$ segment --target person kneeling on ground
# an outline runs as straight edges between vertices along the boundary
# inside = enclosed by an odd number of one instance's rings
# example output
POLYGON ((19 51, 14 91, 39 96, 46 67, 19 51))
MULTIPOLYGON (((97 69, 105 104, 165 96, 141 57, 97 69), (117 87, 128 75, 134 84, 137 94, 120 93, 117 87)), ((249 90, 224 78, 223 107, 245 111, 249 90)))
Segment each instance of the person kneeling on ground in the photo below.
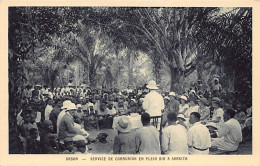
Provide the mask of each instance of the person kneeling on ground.
POLYGON ((234 151, 238 149, 240 141, 241 143, 242 141, 242 134, 241 127, 239 123, 235 118, 234 120, 235 112, 233 109, 227 109, 224 113, 224 119, 225 123, 220 127, 217 134, 218 138, 214 139, 212 142, 212 147, 217 147, 218 150, 229 151, 234 151))

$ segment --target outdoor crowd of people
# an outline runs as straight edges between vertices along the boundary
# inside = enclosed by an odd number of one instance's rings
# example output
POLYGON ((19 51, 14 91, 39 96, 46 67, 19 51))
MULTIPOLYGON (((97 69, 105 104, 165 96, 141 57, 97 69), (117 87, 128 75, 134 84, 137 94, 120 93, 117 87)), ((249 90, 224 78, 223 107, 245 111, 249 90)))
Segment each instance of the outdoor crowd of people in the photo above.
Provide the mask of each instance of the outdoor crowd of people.
POLYGON ((119 122, 115 123, 116 134, 112 151, 113 154, 209 154, 210 149, 215 149, 221 151, 236 151, 241 142, 251 138, 252 132, 252 108, 251 104, 246 110, 239 109, 240 107, 229 104, 220 96, 222 88, 217 78, 215 78, 211 91, 203 91, 201 87, 202 82, 198 80, 198 86, 194 87, 182 94, 178 94, 174 92, 161 92, 157 86, 155 81, 151 81, 142 88, 133 89, 129 86, 126 90, 110 89, 94 90, 84 85, 77 87, 70 85, 66 87, 59 87, 51 89, 46 86, 35 85, 33 89, 29 84, 24 91, 22 102, 22 109, 17 115, 17 123, 24 154, 76 154, 89 153, 88 144, 98 141, 87 132, 94 129, 109 129, 113 128, 113 123, 116 116, 119 122), (128 116, 139 115, 142 126, 134 129, 133 125, 128 116), (159 120, 154 123, 153 118, 157 116, 159 120))

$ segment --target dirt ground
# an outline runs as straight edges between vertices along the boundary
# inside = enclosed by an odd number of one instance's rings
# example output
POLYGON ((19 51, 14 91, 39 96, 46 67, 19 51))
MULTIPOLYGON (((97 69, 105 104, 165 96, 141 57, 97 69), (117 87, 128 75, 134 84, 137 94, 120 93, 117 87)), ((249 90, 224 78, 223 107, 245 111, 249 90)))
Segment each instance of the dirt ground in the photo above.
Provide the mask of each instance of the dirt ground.
MULTIPOLYGON (((113 129, 102 129, 98 131, 95 129, 90 130, 92 131, 87 131, 89 132, 91 137, 94 138, 100 133, 104 133, 108 134, 107 141, 107 143, 101 143, 99 142, 93 143, 87 146, 92 150, 89 150, 89 153, 96 154, 112 154, 113 148, 114 139, 116 135, 116 131, 113 129)), ((241 144, 238 149, 236 153, 232 153, 228 155, 251 155, 252 153, 252 141, 248 141, 246 142, 241 144)), ((215 155, 214 153, 210 153, 210 155, 215 155)), ((220 155, 222 154, 217 154, 220 155)))

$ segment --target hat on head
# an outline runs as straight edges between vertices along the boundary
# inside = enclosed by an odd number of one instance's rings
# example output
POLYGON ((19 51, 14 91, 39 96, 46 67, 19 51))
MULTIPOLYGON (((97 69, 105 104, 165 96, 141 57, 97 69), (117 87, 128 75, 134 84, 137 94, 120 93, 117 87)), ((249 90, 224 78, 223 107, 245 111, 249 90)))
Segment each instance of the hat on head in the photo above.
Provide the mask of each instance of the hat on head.
POLYGON ((64 139, 64 143, 73 142, 73 139, 69 137, 68 137, 64 139))
POLYGON ((158 88, 155 81, 151 80, 152 81, 149 81, 146 87, 149 89, 158 89, 158 88))
POLYGON ((121 132, 129 132, 131 129, 131 124, 129 120, 126 116, 122 116, 118 121, 118 123, 116 125, 116 129, 117 129, 121 132))
POLYGON ((199 98, 198 102, 200 102, 204 104, 204 105, 208 105, 208 102, 206 98, 202 97, 203 98, 199 98))
POLYGON ((75 104, 74 103, 70 103, 67 108, 67 110, 76 110, 77 108, 75 104))
POLYGON ((219 104, 220 104, 220 99, 217 97, 213 97, 212 100, 212 102, 219 104))
POLYGON ((78 108, 82 108, 82 105, 81 104, 77 104, 76 107, 78 108))
POLYGON ((209 122, 210 123, 206 124, 206 127, 210 127, 209 126, 216 128, 214 129, 218 129, 217 125, 215 124, 217 123, 209 122))
POLYGON ((67 109, 67 108, 71 102, 70 100, 65 100, 63 103, 63 107, 62 105, 61 109, 67 109))
POLYGON ((169 96, 176 96, 175 92, 171 92, 170 91, 169 96))
POLYGON ((187 101, 187 97, 183 95, 179 98, 184 100, 187 101))
POLYGON ((178 114, 177 118, 182 118, 185 122, 186 120, 183 114, 178 114))

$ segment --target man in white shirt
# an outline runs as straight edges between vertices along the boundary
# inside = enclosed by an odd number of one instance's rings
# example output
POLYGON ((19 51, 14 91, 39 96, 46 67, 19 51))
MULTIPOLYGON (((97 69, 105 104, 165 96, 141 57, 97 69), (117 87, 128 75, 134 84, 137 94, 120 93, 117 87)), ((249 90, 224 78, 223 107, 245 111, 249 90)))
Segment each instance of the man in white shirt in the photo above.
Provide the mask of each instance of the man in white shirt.
POLYGON ((217 133, 218 138, 214 139, 212 142, 212 146, 218 148, 218 150, 230 151, 234 151, 237 150, 238 147, 240 142, 242 142, 242 132, 241 127, 239 123, 235 118, 234 120, 235 112, 233 109, 227 109, 224 113, 224 119, 225 123, 220 127, 217 133))
POLYGON ((189 123, 193 125, 188 131, 188 138, 189 154, 200 155, 207 155, 209 152, 209 147, 211 147, 211 139, 209 131, 206 126, 201 124, 200 121, 200 114, 197 112, 193 112, 190 114, 189 123))
POLYGON ((150 125, 150 115, 147 113, 143 113, 141 116, 141 121, 143 125, 143 127, 139 128, 136 132, 136 137, 137 153, 140 154, 161 154, 160 148, 159 133, 157 129, 154 126, 150 125))
POLYGON ((177 116, 175 112, 169 112, 167 116, 167 119, 169 126, 165 128, 162 132, 162 149, 165 154, 188 154, 187 135, 186 129, 182 126, 176 123, 177 119, 177 116))
POLYGON ((148 113, 151 117, 156 116, 161 116, 162 112, 162 111, 164 108, 165 107, 163 97, 155 90, 158 90, 158 88, 155 81, 149 81, 148 85, 146 87, 151 91, 145 96, 144 101, 142 105, 146 113, 148 113))

